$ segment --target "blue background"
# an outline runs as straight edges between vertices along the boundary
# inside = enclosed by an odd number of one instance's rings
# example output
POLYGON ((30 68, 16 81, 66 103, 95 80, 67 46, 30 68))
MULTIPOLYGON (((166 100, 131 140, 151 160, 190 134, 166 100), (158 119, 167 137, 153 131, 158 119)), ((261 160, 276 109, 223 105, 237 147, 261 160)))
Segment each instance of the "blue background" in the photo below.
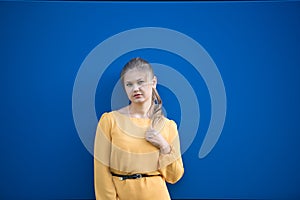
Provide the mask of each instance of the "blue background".
MULTIPOLYGON (((185 175, 177 184, 169 186, 171 195, 174 199, 187 198, 300 198, 300 131, 299 127, 300 55, 300 2, 295 2, 233 2, 145 3, 55 2, 0 2, 0 77, 1 105, 0 120, 1 125, 0 138, 0 199, 55 199, 94 198, 93 179, 93 159, 79 139, 72 117, 72 93, 74 81, 80 65, 91 50, 101 42, 113 35, 132 28, 153 26, 173 29, 191 37, 201 44, 211 56, 218 67, 225 85, 227 97, 227 117, 222 134, 217 144, 210 154, 202 160, 198 158, 199 149, 209 124, 210 114, 210 101, 207 89, 200 75, 194 72, 186 61, 170 52, 148 49, 130 52, 121 56, 106 70, 99 83, 96 96, 96 109, 99 118, 101 113, 110 109, 110 94, 113 82, 117 81, 120 69, 130 57, 141 56, 150 61, 161 63, 174 67, 190 81, 201 104, 201 120, 197 136, 190 147, 183 156, 185 167, 185 175)), ((176 95, 161 85, 159 89, 166 102, 165 106, 169 117, 179 123, 180 112, 176 95)))

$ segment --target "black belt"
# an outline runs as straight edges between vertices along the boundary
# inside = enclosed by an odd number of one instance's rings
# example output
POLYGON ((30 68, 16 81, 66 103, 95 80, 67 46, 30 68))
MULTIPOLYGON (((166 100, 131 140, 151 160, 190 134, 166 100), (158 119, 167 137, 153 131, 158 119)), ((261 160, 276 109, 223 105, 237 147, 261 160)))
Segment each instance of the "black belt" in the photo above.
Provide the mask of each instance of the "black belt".
POLYGON ((120 180, 132 179, 136 179, 146 177, 161 176, 160 174, 152 175, 144 174, 140 174, 124 175, 116 174, 112 172, 110 173, 114 176, 116 176, 120 178, 120 180))

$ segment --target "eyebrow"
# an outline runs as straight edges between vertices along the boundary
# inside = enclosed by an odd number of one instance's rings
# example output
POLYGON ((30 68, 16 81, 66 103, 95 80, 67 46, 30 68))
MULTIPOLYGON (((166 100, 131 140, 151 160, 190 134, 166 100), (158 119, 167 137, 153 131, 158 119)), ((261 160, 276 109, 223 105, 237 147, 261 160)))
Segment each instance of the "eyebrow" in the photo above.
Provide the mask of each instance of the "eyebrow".
MULTIPOLYGON (((144 82, 143 78, 140 78, 135 81, 139 81, 143 80, 144 82)), ((126 83, 131 83, 131 81, 126 81, 126 83)))

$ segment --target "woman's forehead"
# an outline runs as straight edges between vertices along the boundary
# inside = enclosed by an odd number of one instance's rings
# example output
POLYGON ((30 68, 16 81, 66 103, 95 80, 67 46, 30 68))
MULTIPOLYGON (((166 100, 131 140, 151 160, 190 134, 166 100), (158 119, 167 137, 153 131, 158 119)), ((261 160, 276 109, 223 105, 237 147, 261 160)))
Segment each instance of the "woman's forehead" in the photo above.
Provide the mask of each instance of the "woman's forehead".
POLYGON ((124 75, 124 81, 135 81, 141 79, 149 79, 150 77, 150 73, 147 71, 145 70, 141 70, 134 69, 127 71, 124 75))

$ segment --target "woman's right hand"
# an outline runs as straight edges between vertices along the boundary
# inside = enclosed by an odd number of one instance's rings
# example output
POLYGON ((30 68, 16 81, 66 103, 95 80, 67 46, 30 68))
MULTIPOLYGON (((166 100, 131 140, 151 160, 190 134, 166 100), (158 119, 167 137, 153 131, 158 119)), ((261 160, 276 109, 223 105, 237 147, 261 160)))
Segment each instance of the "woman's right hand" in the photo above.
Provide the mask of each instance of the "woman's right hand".
POLYGON ((146 140, 155 146, 159 148, 161 153, 164 154, 166 154, 170 152, 171 151, 171 147, 170 146, 163 136, 157 131, 151 128, 150 128, 146 131, 145 138, 146 140))

